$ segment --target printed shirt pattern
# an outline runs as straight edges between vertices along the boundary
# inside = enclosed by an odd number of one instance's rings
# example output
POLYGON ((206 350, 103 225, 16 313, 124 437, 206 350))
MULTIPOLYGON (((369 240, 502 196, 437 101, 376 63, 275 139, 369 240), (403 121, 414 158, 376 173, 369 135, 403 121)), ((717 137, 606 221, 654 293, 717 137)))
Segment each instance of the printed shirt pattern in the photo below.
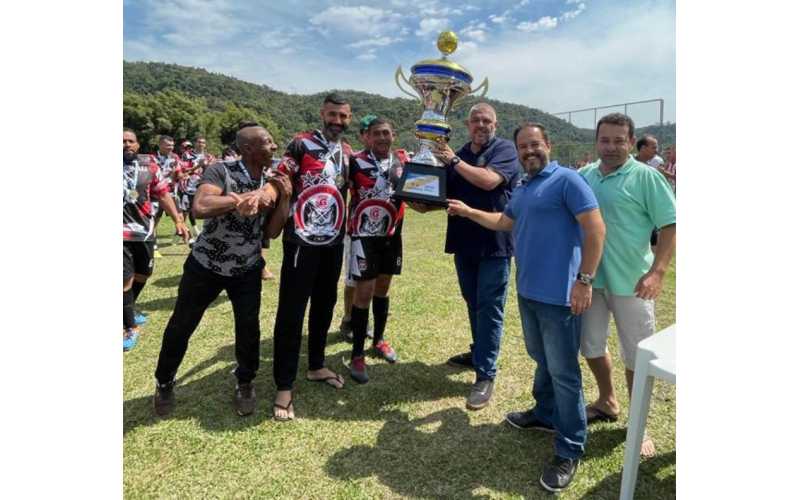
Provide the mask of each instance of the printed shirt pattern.
POLYGON ((137 155, 136 159, 130 164, 123 164, 123 241, 155 241, 152 199, 158 199, 169 191, 168 184, 163 178, 160 170, 154 158, 149 155, 137 155), (133 191, 137 192, 135 197, 133 191))
POLYGON ((284 231, 284 239, 300 245, 327 246, 341 243, 345 229, 346 207, 345 203, 347 182, 347 169, 353 152, 348 143, 332 143, 326 140, 320 131, 298 133, 290 143, 277 169, 288 175, 292 181, 293 189, 290 212, 284 231))
POLYGON ((354 237, 386 237, 394 234, 404 215, 405 205, 402 201, 392 199, 397 181, 402 175, 403 165, 409 160, 404 150, 394 150, 388 159, 378 160, 367 150, 354 154, 350 162, 350 186, 351 198, 349 215, 348 234, 354 237))
MULTIPOLYGON (((225 276, 238 276, 252 270, 260 261, 264 217, 263 213, 250 217, 241 216, 235 210, 219 216, 206 219, 203 228, 192 249, 192 256, 203 266, 213 272, 225 276)), ((246 167, 239 161, 226 161, 216 163, 208 168, 200 181, 200 186, 207 183, 220 187, 224 196, 232 192, 239 194, 259 189, 266 179, 264 172, 259 179, 251 179, 246 167)))

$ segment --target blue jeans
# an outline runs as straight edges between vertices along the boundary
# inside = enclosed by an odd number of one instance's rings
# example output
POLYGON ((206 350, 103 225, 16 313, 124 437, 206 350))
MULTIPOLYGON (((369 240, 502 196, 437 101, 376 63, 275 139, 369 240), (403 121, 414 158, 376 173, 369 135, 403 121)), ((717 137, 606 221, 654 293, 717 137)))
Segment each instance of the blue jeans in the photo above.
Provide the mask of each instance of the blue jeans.
POLYGON ((494 380, 503 330, 504 307, 506 298, 510 266, 510 257, 477 257, 455 254, 454 259, 462 296, 467 305, 473 343, 471 347, 473 363, 478 380, 494 380))
POLYGON ((533 396, 535 400, 534 414, 538 420, 553 426, 556 430, 555 449, 557 456, 572 459, 579 458, 583 454, 587 436, 587 426, 582 386, 582 377, 578 358, 580 342, 581 317, 572 315, 569 307, 552 305, 528 299, 518 295, 519 309, 527 352, 536 362, 533 386, 533 396))

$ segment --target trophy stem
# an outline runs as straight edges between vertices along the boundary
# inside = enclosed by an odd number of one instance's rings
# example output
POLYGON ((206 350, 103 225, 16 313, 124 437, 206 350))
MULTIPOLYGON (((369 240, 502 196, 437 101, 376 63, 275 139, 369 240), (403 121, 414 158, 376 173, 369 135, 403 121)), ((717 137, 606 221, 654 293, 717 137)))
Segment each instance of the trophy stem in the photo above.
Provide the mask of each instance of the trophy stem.
POLYGON ((419 139, 419 143, 420 147, 418 153, 414 156, 413 161, 416 163, 424 164, 437 167, 444 167, 444 164, 433 154, 432 150, 436 148, 436 142, 428 139, 419 139))

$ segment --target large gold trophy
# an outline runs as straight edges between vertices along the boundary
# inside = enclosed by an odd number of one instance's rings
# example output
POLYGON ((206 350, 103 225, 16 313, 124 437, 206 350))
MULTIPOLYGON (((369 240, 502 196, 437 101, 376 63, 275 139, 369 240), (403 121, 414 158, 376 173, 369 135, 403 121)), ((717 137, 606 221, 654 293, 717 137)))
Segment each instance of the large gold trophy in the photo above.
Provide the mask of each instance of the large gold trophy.
POLYGON ((419 141, 419 148, 411 163, 406 164, 394 196, 399 199, 446 207, 446 171, 443 164, 434 155, 432 151, 438 142, 448 141, 451 128, 447 123, 446 116, 459 100, 482 89, 482 98, 488 90, 488 78, 473 90, 470 86, 473 80, 471 73, 460 65, 446 58, 456 50, 458 41, 456 34, 450 30, 439 34, 437 46, 442 54, 441 59, 430 59, 417 62, 411 69, 411 78, 406 78, 400 66, 395 73, 395 80, 400 90, 410 96, 421 100, 424 110, 420 119, 415 122, 415 134, 419 141), (403 87, 401 80, 414 90, 416 94, 410 92, 403 87))

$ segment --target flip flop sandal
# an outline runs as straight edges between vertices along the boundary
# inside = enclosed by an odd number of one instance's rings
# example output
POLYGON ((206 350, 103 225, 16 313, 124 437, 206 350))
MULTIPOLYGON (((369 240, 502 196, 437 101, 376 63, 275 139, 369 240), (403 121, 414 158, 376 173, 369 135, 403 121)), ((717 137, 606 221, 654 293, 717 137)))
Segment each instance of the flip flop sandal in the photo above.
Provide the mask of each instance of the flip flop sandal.
POLYGON ((293 395, 290 400, 286 406, 281 405, 277 403, 273 403, 273 418, 274 420, 282 422, 294 420, 294 415, 292 414, 288 417, 280 417, 276 416, 274 412, 274 408, 278 408, 289 412, 289 410, 293 405, 293 395))
POLYGON ((344 379, 338 374, 334 374, 336 375, 317 379, 313 379, 306 376, 307 380, 313 382, 318 382, 322 383, 323 382, 337 390, 344 388, 344 379), (338 381, 341 386, 337 386, 330 381, 338 381))
POLYGON ((619 420, 619 415, 615 415, 607 413, 599 409, 589 405, 585 408, 587 420, 587 425, 599 422, 615 422, 619 420))

